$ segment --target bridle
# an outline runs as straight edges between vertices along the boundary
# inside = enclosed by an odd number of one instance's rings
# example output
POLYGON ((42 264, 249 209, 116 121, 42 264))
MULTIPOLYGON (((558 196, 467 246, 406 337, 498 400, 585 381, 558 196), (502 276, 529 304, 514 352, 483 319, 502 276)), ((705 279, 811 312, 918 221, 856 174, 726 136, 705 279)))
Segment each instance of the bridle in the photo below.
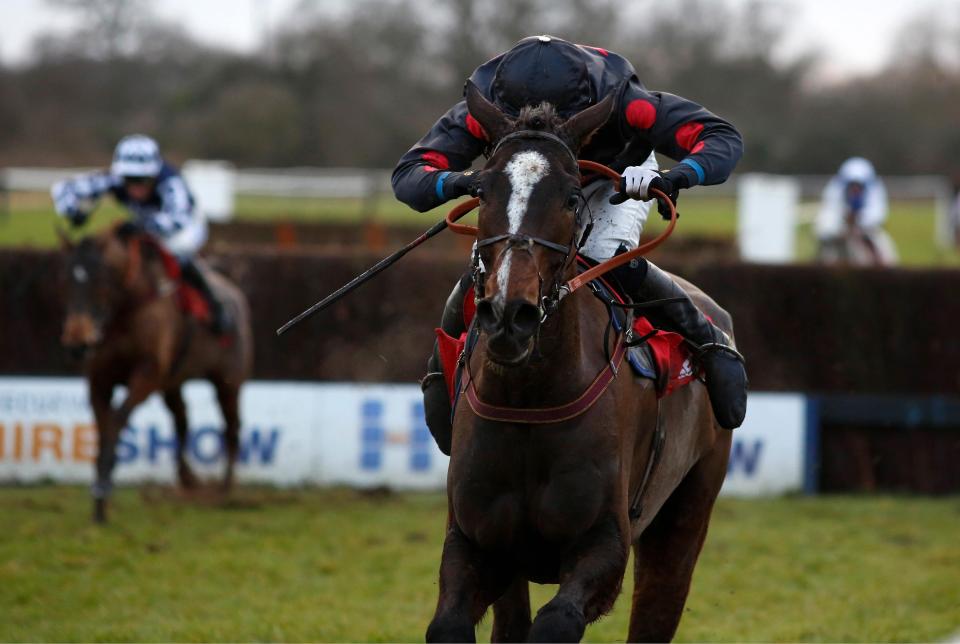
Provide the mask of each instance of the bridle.
MULTIPOLYGON (((670 224, 656 237, 632 250, 615 256, 561 283, 560 279, 569 262, 575 260, 577 251, 587 237, 592 221, 583 226, 583 213, 586 203, 581 192, 574 234, 567 246, 528 235, 506 234, 478 240, 473 255, 473 274, 476 298, 483 298, 483 275, 480 268, 479 249, 506 240, 509 248, 518 248, 532 254, 534 247, 538 245, 564 255, 564 261, 554 278, 549 295, 543 296, 543 281, 540 277, 540 295, 541 325, 548 315, 558 308, 560 300, 582 286, 657 247, 669 237, 676 225, 677 215, 674 203, 661 190, 651 189, 652 195, 665 203, 670 211, 670 224), (577 233, 582 233, 578 244, 577 233)), ((469 355, 479 333, 475 330, 468 335, 466 346, 459 356, 460 364, 467 367, 467 381, 458 385, 458 390, 464 392, 475 415, 494 421, 516 423, 557 423, 586 413, 603 394, 616 375, 628 347, 646 340, 646 336, 634 341, 627 341, 627 333, 619 334, 615 349, 593 383, 577 398, 564 405, 541 409, 501 407, 487 404, 479 398, 470 369, 469 355)), ((547 140, 560 144, 582 171, 586 170, 620 183, 621 174, 608 167, 592 161, 578 160, 569 146, 561 139, 552 134, 535 130, 523 130, 509 134, 498 142, 489 157, 493 157, 506 141, 524 138, 547 140)), ((447 215, 444 224, 454 233, 473 236, 479 234, 476 227, 455 222, 479 206, 480 198, 474 197, 456 205, 447 215)), ((654 303, 636 305, 624 305, 629 308, 649 306, 654 303)), ((655 462, 662 441, 654 447, 655 462)), ((645 481, 635 499, 639 500, 645 486, 645 481)))
MULTIPOLYGON (((499 253, 498 260, 509 250, 519 250, 527 253, 533 258, 533 247, 540 246, 564 256, 563 262, 559 266, 552 278, 549 293, 545 295, 543 291, 544 281, 538 267, 538 304, 541 324, 553 312, 557 309, 563 296, 561 278, 575 258, 576 253, 586 240, 592 221, 583 226, 583 218, 586 202, 578 188, 579 203, 575 211, 575 228, 570 240, 566 245, 523 233, 506 233, 476 240, 472 256, 471 273, 474 286, 475 295, 478 300, 485 298, 485 274, 480 262, 480 249, 503 242, 507 242, 499 253)), ((573 163, 577 164, 576 155, 566 142, 554 134, 537 130, 521 130, 509 134, 500 139, 488 157, 492 159, 506 142, 522 139, 535 139, 549 141, 560 146, 573 163)))
MULTIPOLYGON (((649 189, 652 196, 667 206, 670 212, 670 220, 667 226, 656 238, 639 245, 634 249, 615 256, 575 276, 559 287, 558 299, 565 297, 577 289, 600 277, 606 273, 647 253, 659 246, 672 234, 677 222, 677 214, 675 205, 667 195, 658 189, 649 189)), ((449 211, 443 223, 452 233, 476 237, 478 233, 478 227, 456 223, 461 218, 478 207, 481 199, 474 197, 458 204, 449 211)), ((619 184, 621 177, 620 173, 600 163, 586 160, 577 160, 580 170, 593 172, 619 184)), ((570 150, 563 141, 551 134, 539 131, 520 131, 506 136, 494 149, 494 153, 506 139, 519 135, 524 137, 557 140, 570 150)), ((588 222, 581 237, 581 245, 589 233, 592 222, 588 222)), ((584 204, 581 194, 581 212, 584 204)))

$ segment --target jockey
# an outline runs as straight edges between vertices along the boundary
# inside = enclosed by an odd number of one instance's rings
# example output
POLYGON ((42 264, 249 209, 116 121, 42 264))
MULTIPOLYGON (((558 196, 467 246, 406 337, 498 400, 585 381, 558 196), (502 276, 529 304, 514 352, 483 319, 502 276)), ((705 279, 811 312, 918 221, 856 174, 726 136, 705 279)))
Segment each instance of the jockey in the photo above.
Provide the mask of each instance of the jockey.
POLYGON ((195 256, 207 239, 207 223, 197 208, 188 187, 177 169, 162 158, 157 143, 146 135, 134 134, 125 137, 117 144, 109 171, 94 172, 56 183, 51 192, 57 212, 78 227, 85 223, 101 197, 108 192, 129 211, 137 225, 154 238, 179 261, 183 280, 197 288, 211 305, 213 332, 220 334, 227 332, 232 325, 225 307, 215 295, 195 256))
MULTIPOLYGON (((607 181, 594 181, 583 189, 595 225, 580 253, 598 261, 636 247, 650 207, 650 187, 661 190, 675 201, 681 189, 724 182, 743 153, 741 136, 732 125, 693 102, 674 95, 645 89, 628 60, 608 50, 577 45, 547 36, 524 38, 510 50, 481 65, 469 77, 486 97, 510 116, 517 116, 523 107, 550 101, 565 119, 612 94, 618 99, 611 118, 579 153, 581 158, 607 164, 623 174, 619 192, 607 181), (680 162, 667 171, 658 170, 654 150, 680 162)), ((705 318, 670 276, 643 259, 613 272, 632 298, 639 301, 681 297, 683 302, 669 304, 648 315, 654 324, 679 333, 705 349, 702 360, 714 413, 721 426, 731 429, 742 424, 746 406, 747 379, 741 357, 733 351, 723 350, 731 344, 726 335, 705 318)), ((469 113, 463 99, 447 111, 400 160, 393 173, 392 184, 397 198, 420 212, 469 193, 473 177, 466 171, 490 146, 482 127, 469 113)), ((428 374, 423 383, 427 421, 442 450, 450 453, 450 408, 436 350, 428 362, 428 374)), ((449 297, 441 325, 445 332, 457 338, 462 331, 463 279, 449 297)))
POLYGON ((866 243, 867 252, 863 257, 855 256, 848 258, 857 263, 888 265, 896 262, 896 250, 891 239, 882 228, 888 209, 887 193, 883 182, 877 175, 871 162, 861 157, 852 157, 843 162, 837 173, 828 183, 823 191, 820 208, 815 224, 822 259, 827 262, 837 261, 844 254, 843 249, 852 234, 866 243))

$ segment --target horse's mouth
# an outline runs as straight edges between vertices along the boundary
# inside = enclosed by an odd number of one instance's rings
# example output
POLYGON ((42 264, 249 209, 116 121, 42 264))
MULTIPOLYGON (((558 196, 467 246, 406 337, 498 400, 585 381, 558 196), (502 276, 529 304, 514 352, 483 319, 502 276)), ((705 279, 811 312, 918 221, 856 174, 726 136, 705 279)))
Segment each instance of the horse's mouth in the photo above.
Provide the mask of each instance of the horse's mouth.
POLYGON ((86 350, 95 347, 103 341, 102 320, 88 313, 76 313, 68 315, 65 321, 61 337, 61 343, 74 357, 81 357, 86 350))
POLYGON ((521 342, 509 337, 505 333, 501 332, 488 338, 486 353, 488 360, 502 367, 516 367, 521 366, 527 362, 532 354, 533 344, 533 337, 521 342))

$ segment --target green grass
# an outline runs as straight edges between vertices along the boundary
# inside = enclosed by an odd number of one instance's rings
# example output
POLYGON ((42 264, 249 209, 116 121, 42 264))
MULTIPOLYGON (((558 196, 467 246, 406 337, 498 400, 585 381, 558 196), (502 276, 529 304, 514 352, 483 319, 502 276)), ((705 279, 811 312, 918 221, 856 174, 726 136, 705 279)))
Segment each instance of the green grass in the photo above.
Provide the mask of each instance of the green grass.
MULTIPOLYGON (((163 490, 120 489, 114 505, 113 524, 101 529, 90 525, 86 490, 73 487, 0 488, 0 510, 6 527, 0 534, 0 641, 303 641, 421 641, 436 599, 436 576, 444 524, 445 500, 439 493, 374 497, 345 490, 281 491, 244 488, 230 504, 188 503, 163 490)), ((800 497, 762 500, 720 500, 677 639, 685 641, 922 641, 942 638, 960 629, 960 498, 800 497)), ((629 576, 614 612, 587 630, 586 639, 596 641, 624 640, 630 588, 629 576)), ((553 593, 552 587, 535 587, 533 602, 537 608, 553 593)), ((480 638, 489 638, 489 616, 479 630, 480 638)))
MULTIPOLYGON (((385 195, 369 202, 356 199, 319 199, 240 196, 236 203, 236 215, 239 220, 250 221, 338 222, 345 223, 373 220, 391 224, 404 224, 421 231, 446 214, 447 206, 420 214, 385 195)), ((960 251, 940 249, 934 242, 934 201, 899 201, 892 203, 887 229, 898 248, 902 264, 910 266, 960 266, 960 251)), ((48 195, 36 193, 14 193, 11 198, 8 216, 0 216, 0 247, 27 246, 46 248, 57 245, 55 226, 58 222, 48 195)), ((732 238, 736 236, 736 200, 731 197, 698 196, 683 198, 679 203, 681 217, 675 235, 702 235, 732 238)), ((111 200, 105 199, 88 226, 88 230, 98 230, 123 217, 125 213, 111 200)), ((815 243, 810 225, 801 225, 798 231, 797 254, 800 261, 809 261, 814 257, 815 243)), ((662 222, 652 214, 647 229, 652 233, 662 230, 662 222)))

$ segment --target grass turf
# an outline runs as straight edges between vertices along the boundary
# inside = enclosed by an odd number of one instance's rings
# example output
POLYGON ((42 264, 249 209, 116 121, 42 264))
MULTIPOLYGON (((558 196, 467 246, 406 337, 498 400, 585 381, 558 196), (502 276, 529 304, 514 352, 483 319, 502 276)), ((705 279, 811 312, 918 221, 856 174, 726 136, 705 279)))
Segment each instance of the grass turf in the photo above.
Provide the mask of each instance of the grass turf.
MULTIPOLYGON (((445 214, 446 206, 426 213, 417 213, 393 199, 384 195, 373 201, 342 199, 317 199, 240 196, 236 203, 236 216, 239 220, 256 221, 359 222, 370 219, 392 224, 408 224, 412 231, 425 229, 445 214)), ((940 248, 934 241, 934 205, 932 201, 900 201, 892 203, 887 228, 898 248, 903 266, 960 266, 960 251, 940 248)), ((0 217, 0 247, 27 246, 46 248, 56 245, 57 239, 54 226, 57 222, 49 197, 39 193, 12 193, 7 214, 0 217)), ((679 206, 681 216, 676 235, 704 235, 729 238, 736 236, 736 200, 731 197, 696 196, 682 199, 679 206)), ((123 217, 123 212, 111 199, 105 199, 88 226, 90 230, 100 229, 123 217)), ((802 261, 812 260, 816 249, 810 224, 798 226, 797 241, 797 257, 802 261)), ((648 228, 652 231, 661 231, 662 225, 654 214, 648 228)))
MULTIPOLYGON (((89 524, 87 491, 74 487, 0 487, 0 511, 7 527, 0 536, 0 640, 7 641, 421 641, 436 599, 436 577, 444 525, 445 499, 439 494, 371 496, 347 490, 284 491, 242 488, 229 504, 190 503, 163 489, 120 489, 114 504, 113 523, 102 529, 89 524)), ((722 499, 718 504, 677 639, 684 641, 922 641, 946 637, 960 627, 960 498, 935 499, 883 497, 794 497, 759 500, 722 499)), ((613 613, 587 629, 587 641, 622 641, 626 635, 630 574, 613 613)), ((553 588, 534 586, 535 610, 551 596, 553 588)), ((489 615, 478 631, 480 638, 489 638, 489 615)))

